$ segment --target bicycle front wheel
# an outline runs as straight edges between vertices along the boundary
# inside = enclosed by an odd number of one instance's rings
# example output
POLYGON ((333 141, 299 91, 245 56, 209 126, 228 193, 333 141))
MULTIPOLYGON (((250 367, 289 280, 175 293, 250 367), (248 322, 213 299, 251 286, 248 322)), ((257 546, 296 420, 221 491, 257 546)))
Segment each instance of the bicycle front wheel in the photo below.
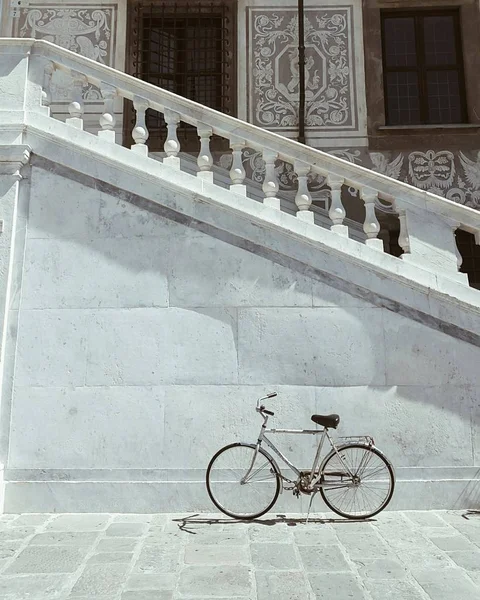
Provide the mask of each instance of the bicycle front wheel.
POLYGON ((320 494, 329 508, 340 516, 351 519, 364 519, 374 516, 384 509, 390 501, 394 492, 395 480, 392 466, 380 451, 367 445, 359 444, 351 444, 338 448, 338 454, 333 451, 325 460, 322 471, 320 494))
POLYGON ((241 519, 254 519, 269 511, 275 503, 278 497, 280 489, 280 473, 269 455, 260 447, 257 453, 255 445, 236 443, 227 446, 218 451, 211 460, 208 466, 206 476, 206 484, 208 493, 212 501, 219 510, 231 517, 241 519))

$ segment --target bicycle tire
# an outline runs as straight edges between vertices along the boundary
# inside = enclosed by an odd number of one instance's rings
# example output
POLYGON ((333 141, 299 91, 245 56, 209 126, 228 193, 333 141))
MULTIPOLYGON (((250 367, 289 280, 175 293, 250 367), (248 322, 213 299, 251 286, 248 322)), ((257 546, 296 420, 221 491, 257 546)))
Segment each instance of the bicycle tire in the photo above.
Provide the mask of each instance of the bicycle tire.
POLYGON ((347 519, 366 519, 374 516, 386 508, 392 498, 395 487, 395 478, 393 467, 383 453, 376 448, 365 444, 358 443, 341 446, 338 451, 352 472, 360 480, 355 484, 346 484, 344 480, 350 478, 334 450, 325 458, 321 467, 321 484, 331 484, 332 487, 320 487, 320 493, 325 503, 333 512, 347 519), (370 498, 374 499, 377 495, 379 504, 371 509, 359 510, 347 510, 356 507, 356 496, 362 489, 366 500, 367 488, 370 484, 370 498), (370 466, 370 472, 365 475, 365 470, 372 460, 374 456, 378 467, 370 466), (338 505, 345 498, 347 506, 342 508, 338 505), (359 465, 355 467, 355 455, 360 458, 359 465), (339 487, 333 487, 337 478, 339 487), (331 490, 336 490, 338 494, 330 494, 331 490), (364 468, 363 472, 359 474, 360 468, 364 468), (347 492, 354 490, 348 497, 347 492), (338 490, 344 490, 342 495, 338 490), (375 483, 375 490, 371 484, 375 483), (384 498, 382 495, 385 487, 384 498))
POLYGON ((241 484, 239 479, 240 475, 249 469, 256 445, 241 443, 233 443, 222 448, 213 456, 207 468, 206 477, 206 485, 208 494, 213 503, 221 512, 233 518, 243 520, 250 520, 260 517, 271 509, 276 502, 280 491, 280 472, 277 465, 270 455, 261 448, 257 451, 266 461, 252 470, 252 477, 249 482, 241 484), (265 482, 266 499, 260 509, 253 507, 253 500, 259 497, 259 486, 255 487, 256 493, 249 484, 260 483, 265 482), (234 502, 252 507, 252 511, 240 511, 234 506, 234 502), (226 501, 218 497, 223 495, 227 496, 230 507, 225 505, 226 501), (235 452, 235 449, 243 449, 243 452, 235 452), (222 478, 217 481, 216 473, 222 478), (260 473, 254 481, 255 473, 260 473), (246 490, 240 491, 245 486, 246 490), (229 477, 233 481, 228 481, 229 477), (242 464, 238 465, 239 460, 242 464))

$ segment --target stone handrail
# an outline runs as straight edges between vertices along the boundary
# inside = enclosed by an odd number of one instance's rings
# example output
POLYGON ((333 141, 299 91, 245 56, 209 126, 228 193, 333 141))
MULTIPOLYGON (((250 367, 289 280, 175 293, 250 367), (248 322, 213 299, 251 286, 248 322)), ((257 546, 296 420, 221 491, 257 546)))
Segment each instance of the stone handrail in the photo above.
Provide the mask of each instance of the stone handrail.
MULTIPOLYGON (((329 216, 332 222, 331 231, 348 238, 348 228, 344 223, 346 214, 341 197, 342 185, 356 188, 365 206, 364 231, 366 235, 366 245, 383 252, 383 241, 378 237, 380 226, 374 210, 378 199, 391 203, 400 220, 399 243, 404 252, 402 259, 461 282, 467 283, 466 276, 458 271, 461 260, 456 245, 454 232, 459 227, 474 234, 480 243, 480 213, 469 208, 315 149, 306 146, 204 106, 43 40, 11 38, 0 38, 1 63, 13 65, 26 60, 27 89, 23 91, 23 110, 49 113, 51 80, 54 70, 66 71, 73 79, 68 124, 82 130, 84 107, 81 88, 88 82, 100 88, 104 101, 98 135, 111 143, 115 143, 115 124, 114 101, 118 97, 132 101, 136 114, 136 122, 132 132, 132 151, 148 156, 148 134, 144 114, 148 108, 163 113, 168 132, 164 147, 166 157, 162 162, 174 168, 180 169, 179 153, 181 149, 177 134, 177 125, 182 121, 196 127, 200 140, 200 152, 197 160, 199 177, 213 183, 213 159, 210 150, 210 138, 214 134, 229 140, 232 151, 231 191, 246 196, 245 175, 242 160, 242 149, 249 147, 261 152, 265 163, 265 178, 262 186, 265 204, 280 210, 279 187, 275 172, 275 161, 279 159, 292 164, 298 179, 298 190, 294 201, 298 208, 297 217, 313 224, 312 200, 308 188, 308 174, 312 172, 325 177, 330 190, 329 216)), ((0 96, 5 92, 15 95, 8 87, 8 72, 3 85, 0 71, 0 96)), ((0 98, 0 111, 13 109, 12 102, 0 98)))

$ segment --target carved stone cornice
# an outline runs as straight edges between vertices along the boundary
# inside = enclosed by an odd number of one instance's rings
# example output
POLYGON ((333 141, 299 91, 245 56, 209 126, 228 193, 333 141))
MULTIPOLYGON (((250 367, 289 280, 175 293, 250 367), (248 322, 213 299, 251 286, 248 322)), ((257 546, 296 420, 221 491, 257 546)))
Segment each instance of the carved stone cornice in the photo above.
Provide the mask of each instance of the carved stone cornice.
POLYGON ((31 153, 31 147, 27 145, 0 145, 0 175, 8 175, 16 177, 17 179, 21 179, 20 169, 29 162, 31 153))

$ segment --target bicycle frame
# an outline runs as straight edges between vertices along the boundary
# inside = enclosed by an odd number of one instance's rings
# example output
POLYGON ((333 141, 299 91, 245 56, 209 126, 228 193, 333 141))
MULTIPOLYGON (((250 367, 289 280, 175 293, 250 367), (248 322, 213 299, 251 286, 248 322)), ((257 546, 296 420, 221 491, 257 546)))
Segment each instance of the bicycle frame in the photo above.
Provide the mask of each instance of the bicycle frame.
MULTIPOLYGON (((328 432, 327 428, 311 430, 307 429, 302 430, 294 429, 280 429, 276 428, 268 429, 267 424, 269 416, 261 413, 264 420, 257 440, 256 449, 253 456, 251 464, 247 472, 241 480, 242 483, 247 483, 249 477, 252 471, 260 446, 264 440, 270 449, 300 478, 302 473, 275 445, 266 435, 268 432, 273 434, 280 433, 310 435, 321 435, 310 472, 308 482, 311 487, 338 487, 339 483, 319 483, 322 473, 320 468, 316 476, 315 474, 319 465, 320 458, 325 438, 327 438, 333 451, 335 452, 346 471, 353 480, 354 475, 345 463, 342 458, 337 447, 328 432)), ((369 444, 373 444, 373 439, 365 437, 369 444)))

